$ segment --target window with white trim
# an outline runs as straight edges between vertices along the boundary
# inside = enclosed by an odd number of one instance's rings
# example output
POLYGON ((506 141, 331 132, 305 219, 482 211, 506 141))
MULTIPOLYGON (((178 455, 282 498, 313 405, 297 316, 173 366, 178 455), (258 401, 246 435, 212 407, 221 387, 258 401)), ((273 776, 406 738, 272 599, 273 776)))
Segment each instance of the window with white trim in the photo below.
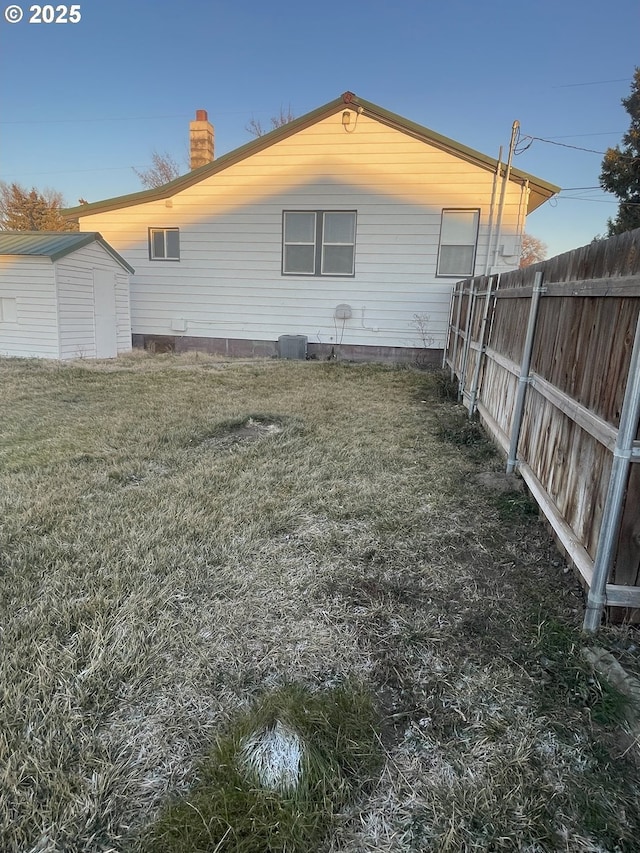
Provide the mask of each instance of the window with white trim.
POLYGON ((0 322, 5 323, 17 323, 17 311, 16 298, 10 297, 2 297, 0 300, 0 322))
POLYGON ((480 211, 476 209, 443 209, 442 216, 437 271, 438 276, 473 276, 477 243, 480 211))
POLYGON ((149 256, 151 260, 163 260, 178 261, 180 257, 179 228, 149 228, 149 256))
POLYGON ((283 211, 283 231, 282 274, 289 275, 332 276, 354 276, 355 269, 356 211, 283 211))

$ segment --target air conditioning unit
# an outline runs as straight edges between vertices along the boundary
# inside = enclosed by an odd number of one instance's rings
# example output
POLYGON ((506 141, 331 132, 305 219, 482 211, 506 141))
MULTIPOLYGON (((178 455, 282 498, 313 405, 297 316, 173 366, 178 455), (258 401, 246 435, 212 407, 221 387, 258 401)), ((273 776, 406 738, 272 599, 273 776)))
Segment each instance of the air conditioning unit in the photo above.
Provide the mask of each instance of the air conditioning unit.
POLYGON ((280 358, 289 359, 305 360, 307 356, 307 346, 308 340, 306 335, 283 335, 278 338, 278 352, 280 358))

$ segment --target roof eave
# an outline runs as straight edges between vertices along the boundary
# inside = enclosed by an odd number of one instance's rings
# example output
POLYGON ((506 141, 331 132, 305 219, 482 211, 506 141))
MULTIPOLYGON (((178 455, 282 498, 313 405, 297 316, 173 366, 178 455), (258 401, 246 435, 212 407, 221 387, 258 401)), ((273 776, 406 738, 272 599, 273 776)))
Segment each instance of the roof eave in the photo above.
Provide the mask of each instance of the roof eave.
POLYGON ((95 232, 88 232, 86 236, 83 235, 83 239, 78 239, 73 245, 62 248, 55 252, 46 255, 54 262, 81 248, 82 248, 94 241, 95 237, 95 232))
MULTIPOLYGON (((494 171, 498 168, 498 160, 460 143, 452 139, 406 119, 374 104, 358 98, 354 103, 356 107, 361 106, 365 112, 387 125, 463 158, 477 165, 482 166, 494 171)), ((562 188, 516 168, 511 168, 510 179, 522 184, 527 184, 530 190, 527 213, 530 213, 561 190, 562 188)))
MULTIPOLYGON (((67 209, 62 214, 70 221, 85 216, 149 202, 165 200, 203 180, 341 110, 350 108, 359 109, 384 124, 429 144, 434 145, 479 166, 495 171, 498 167, 498 161, 491 157, 365 100, 347 92, 338 98, 222 156, 216 160, 159 187, 67 209)), ((529 187, 528 214, 560 191, 559 187, 513 167, 509 179, 529 187)))
POLYGON ((96 240, 112 258, 127 270, 131 274, 135 274, 135 269, 105 240, 99 232, 95 232, 96 236, 96 240))
POLYGON ((53 263, 94 242, 98 242, 108 254, 127 271, 133 274, 135 270, 103 237, 99 232, 76 232, 38 231, 36 232, 14 232, 17 234, 38 237, 53 236, 57 237, 66 236, 74 241, 70 244, 51 252, 32 252, 18 251, 10 253, 18 257, 46 258, 53 263))
POLYGON ((66 219, 73 220, 84 216, 144 203, 164 200, 210 176, 290 136, 345 107, 343 96, 322 106, 233 150, 210 163, 200 167, 160 187, 66 209, 62 213, 66 219))

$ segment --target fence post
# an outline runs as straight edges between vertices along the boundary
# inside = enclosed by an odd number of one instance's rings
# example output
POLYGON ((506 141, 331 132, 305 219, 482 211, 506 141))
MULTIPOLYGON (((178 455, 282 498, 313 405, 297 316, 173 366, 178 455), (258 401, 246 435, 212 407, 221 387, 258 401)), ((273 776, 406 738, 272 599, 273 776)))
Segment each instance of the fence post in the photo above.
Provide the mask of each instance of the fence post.
POLYGON ((476 285, 475 279, 471 280, 468 292, 468 306, 465 331, 465 337, 462 358, 461 368, 459 376, 459 384, 458 397, 460 401, 463 401, 466 382, 466 372, 469 354, 471 329, 475 303, 476 285))
POLYGON ((527 386, 530 380, 530 366, 536 327, 540 296, 547 290, 542 285, 543 272, 535 272, 527 329, 518 381, 518 385, 511 429, 510 444, 506 469, 507 473, 512 473, 516 467, 517 451, 522 423, 527 386))
POLYGON ((583 626, 584 632, 595 633, 599 627, 606 600, 606 585, 615 556, 623 509, 623 504, 634 447, 634 442, 640 418, 640 316, 639 314, 620 419, 620 423, 613 455, 612 467, 594 562, 593 575, 589 590, 583 626))
POLYGON ((451 340, 453 325, 453 320, 455 303, 455 299, 457 284, 456 284, 453 291, 451 292, 451 296, 449 310, 449 316, 446 342, 444 351, 442 368, 445 369, 449 360, 449 349, 451 345, 451 340))
POLYGON ((453 380, 455 377, 457 366, 456 362, 458 345, 460 318, 462 305, 462 297, 464 289, 463 285, 461 292, 458 292, 458 284, 464 284, 463 281, 455 284, 454 294, 457 300, 457 307, 455 325, 455 332, 451 365, 451 379, 453 380))
MULTIPOLYGON (((482 358, 486 350, 486 333, 491 300, 494 277, 492 275, 488 280, 479 339, 479 348, 470 392, 469 409, 469 416, 472 417, 475 413, 477 404, 479 380, 482 362, 482 358)), ((499 274, 496 277, 499 283, 499 274)))

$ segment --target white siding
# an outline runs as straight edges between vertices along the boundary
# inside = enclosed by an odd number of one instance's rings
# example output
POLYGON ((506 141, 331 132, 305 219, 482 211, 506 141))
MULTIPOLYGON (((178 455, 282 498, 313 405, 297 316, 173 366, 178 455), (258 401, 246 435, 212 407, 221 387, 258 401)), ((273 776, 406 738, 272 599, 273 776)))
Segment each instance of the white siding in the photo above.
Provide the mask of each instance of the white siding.
POLYGON ((0 256, 0 298, 15 300, 16 312, 15 322, 0 322, 0 355, 6 356, 59 358, 54 272, 50 258, 15 256, 0 256))
POLYGON ((96 349, 94 319, 94 293, 93 270, 105 270, 116 276, 116 297, 118 353, 131 350, 131 335, 129 305, 129 274, 96 242, 73 252, 57 261, 56 268, 59 308, 60 358, 96 357, 96 349))
MULTIPOLYGON (((416 347, 422 343, 415 327, 415 314, 427 314, 434 347, 444 346, 452 279, 435 276, 442 208, 479 208, 480 226, 475 271, 479 275, 494 258, 487 259, 493 172, 360 115, 354 133, 343 130, 340 112, 188 188, 168 201, 157 201, 82 218, 81 230, 97 230, 137 269, 131 285, 131 320, 133 333, 174 335, 173 321, 184 321, 188 336, 275 340, 281 334, 306 334, 311 342, 416 347), (286 209, 357 209, 356 272, 354 278, 291 276, 281 275, 282 212, 286 209), (180 227, 180 262, 148 260, 148 227, 180 227), (336 305, 350 303, 354 317, 344 322, 333 320, 336 305)), ((513 182, 508 188, 500 242, 517 246, 524 223, 525 194, 513 182)), ((518 263, 516 258, 497 258, 506 270, 518 263)))
POLYGON ((95 269, 108 271, 114 276, 116 285, 117 341, 118 353, 131 350, 131 337, 129 291, 129 275, 102 246, 94 242, 52 263, 48 257, 0 255, 0 299, 15 300, 15 321, 3 321, 0 311, 0 355, 11 356, 53 358, 95 357, 94 302, 93 273, 95 269))

